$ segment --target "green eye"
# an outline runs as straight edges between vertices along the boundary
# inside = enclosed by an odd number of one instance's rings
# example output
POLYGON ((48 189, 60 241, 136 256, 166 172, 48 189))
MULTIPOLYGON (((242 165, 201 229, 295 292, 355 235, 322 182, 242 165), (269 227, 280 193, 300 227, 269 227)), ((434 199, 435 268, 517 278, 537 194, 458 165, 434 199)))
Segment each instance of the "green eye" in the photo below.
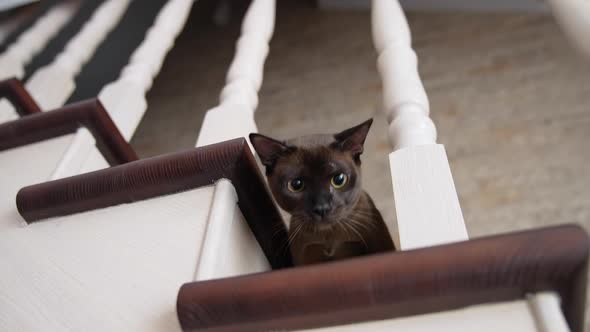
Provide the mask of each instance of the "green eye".
POLYGON ((347 175, 343 173, 339 173, 339 174, 333 176, 331 180, 331 183, 333 187, 338 189, 342 188, 346 184, 348 180, 348 176, 347 175))
POLYGON ((288 187, 289 191, 294 192, 301 192, 304 188, 305 186, 303 180, 299 179, 295 179, 288 182, 288 187))

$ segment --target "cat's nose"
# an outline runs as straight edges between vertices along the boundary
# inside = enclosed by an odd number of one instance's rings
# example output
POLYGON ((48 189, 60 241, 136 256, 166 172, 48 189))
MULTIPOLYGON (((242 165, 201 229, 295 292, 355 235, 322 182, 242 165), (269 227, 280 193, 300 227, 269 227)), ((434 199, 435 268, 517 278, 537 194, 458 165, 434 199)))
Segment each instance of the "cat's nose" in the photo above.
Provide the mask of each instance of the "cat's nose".
POLYGON ((317 204, 312 210, 312 212, 316 215, 323 218, 324 217, 330 212, 331 208, 329 204, 317 204))

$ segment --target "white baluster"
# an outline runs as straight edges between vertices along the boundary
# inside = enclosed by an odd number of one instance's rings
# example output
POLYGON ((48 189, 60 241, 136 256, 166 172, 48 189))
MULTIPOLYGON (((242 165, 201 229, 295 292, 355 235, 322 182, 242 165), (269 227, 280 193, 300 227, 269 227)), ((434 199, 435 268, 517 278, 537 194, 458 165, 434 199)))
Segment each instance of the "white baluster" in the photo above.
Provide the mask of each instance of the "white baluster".
MULTIPOLYGON (((220 104, 206 113, 196 144, 202 146, 234 138, 247 136, 252 132, 257 132, 254 115, 258 102, 258 94, 263 78, 263 66, 269 50, 269 43, 274 29, 275 11, 275 0, 253 0, 242 22, 242 31, 237 43, 236 52, 227 74, 225 86, 220 94, 220 104)), ((222 210, 237 206, 237 196, 228 194, 231 185, 223 180, 215 184, 215 195, 213 199, 208 228, 203 244, 203 249, 196 275, 196 280, 208 279, 214 276, 221 277, 262 271, 268 268, 265 257, 249 229, 218 212, 222 210), (217 264, 222 255, 224 261, 233 262, 230 268, 217 264), (231 234, 232 240, 227 242, 227 234, 231 234)))
MULTIPOLYGON (((51 39, 70 19, 79 7, 79 3, 72 1, 65 1, 49 10, 44 16, 39 18, 34 25, 25 32, 12 44, 7 49, 0 57, 0 80, 8 79, 14 77, 21 78, 25 75, 24 67, 30 62, 32 58, 42 50, 51 39)), ((0 123, 17 119, 19 117, 15 110, 9 102, 5 100, 0 100, 0 123)))
POLYGON ((196 145, 201 146, 233 138, 247 136, 252 132, 256 132, 257 128, 254 119, 254 113, 258 103, 258 91, 262 83, 264 63, 269 50, 269 43, 274 29, 275 11, 275 0, 253 0, 243 20, 242 27, 242 32, 237 44, 236 52, 226 78, 226 84, 222 91, 220 98, 220 105, 208 111, 205 117, 196 145))
POLYGON ((559 25, 569 39, 578 50, 587 57, 590 57, 590 38, 588 37, 590 34, 590 2, 586 0, 547 0, 548 3, 559 25))
POLYGON ((75 78, 83 66, 92 56, 100 44, 120 20, 131 0, 109 0, 100 5, 78 33, 70 40, 62 52, 57 56, 53 62, 35 72, 26 84, 27 89, 43 110, 48 110, 63 106, 75 88, 75 78))
POLYGON ((418 70, 417 57, 411 46, 411 34, 404 15, 397 1, 386 0, 384 1, 374 1, 372 15, 374 41, 378 54, 378 66, 383 82, 383 107, 389 123, 389 135, 391 143, 396 149, 409 146, 424 144, 434 144, 436 140, 436 129, 432 121, 429 117, 429 102, 419 76, 418 70))
MULTIPOLYGON (((161 10, 152 26, 146 34, 146 38, 131 56, 129 64, 123 69, 119 78, 115 81, 105 86, 99 94, 99 98, 125 139, 129 141, 147 108, 145 95, 152 85, 154 76, 159 72, 167 52, 173 47, 175 39, 182 29, 189 15, 193 0, 170 0, 161 10)), ((75 144, 71 146, 62 162, 51 177, 54 179, 107 167, 108 165, 100 153, 94 146, 94 138, 86 132, 79 132, 74 139, 75 144)))
POLYGON ((403 12, 397 0, 372 0, 372 18, 374 42, 378 53, 378 66, 383 82, 383 108, 389 123, 389 138, 395 151, 389 155, 397 217, 397 231, 392 227, 394 238, 399 236, 398 243, 402 250, 467 239, 467 234, 444 147, 436 143, 436 129, 429 115, 429 103, 418 73, 416 55, 412 48, 409 28, 403 12))
MULTIPOLYGON (((25 86, 35 100, 43 110, 55 109, 62 106, 75 88, 75 78, 84 64, 88 61, 99 45, 120 20, 131 0, 109 0, 99 6, 80 31, 69 41, 64 49, 53 62, 35 72, 25 86)), ((67 151, 51 178, 53 179, 68 171, 67 165, 82 162, 89 154, 76 154, 81 146, 92 145, 96 144, 94 138, 87 129, 81 128, 76 135, 71 146, 67 151)), ((0 114, 6 114, 15 113, 11 105, 3 100, 0 104, 0 114)))
POLYGON ((153 26, 149 30, 144 41, 134 52, 130 59, 130 63, 124 68, 118 80, 105 86, 99 95, 101 101, 117 125, 122 134, 127 140, 131 138, 147 107, 145 94, 151 87, 155 76, 160 70, 166 55, 173 46, 176 38, 183 28, 192 7, 193 0, 170 0, 163 8, 158 15, 153 26))
POLYGON ((24 75, 24 68, 31 60, 35 55, 39 53, 58 32, 70 19, 76 11, 79 6, 78 1, 64 1, 51 9, 41 17, 11 45, 7 49, 0 57, 0 80, 13 77, 22 78, 24 75))
MULTIPOLYGON (((404 14, 397 0, 372 0, 372 18, 374 42, 378 53, 378 66, 383 82, 383 108, 389 123, 389 137, 394 150, 389 156, 397 216, 397 235, 393 229, 399 248, 404 250, 469 239, 467 233, 444 146, 436 143, 436 129, 429 116, 429 107, 428 100, 418 73, 416 54, 411 47, 410 31, 404 14)), ((529 305, 543 331, 567 331, 556 295, 543 293, 537 295, 533 294, 528 299, 529 305)))

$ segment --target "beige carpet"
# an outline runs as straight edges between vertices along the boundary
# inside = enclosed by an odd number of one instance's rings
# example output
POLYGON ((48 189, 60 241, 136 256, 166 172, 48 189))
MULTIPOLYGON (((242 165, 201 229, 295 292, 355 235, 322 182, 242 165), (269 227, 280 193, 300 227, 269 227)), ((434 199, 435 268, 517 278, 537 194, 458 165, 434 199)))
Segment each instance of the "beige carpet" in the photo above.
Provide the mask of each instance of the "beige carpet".
MULTIPOLYGON (((432 117, 438 128, 440 140, 446 147, 468 230, 472 237, 560 223, 578 223, 590 228, 590 59, 584 60, 573 51, 550 17, 539 15, 509 14, 453 14, 411 13, 409 18, 420 63, 420 71, 431 103, 432 117)), ((386 122, 378 109, 381 88, 371 39, 369 12, 326 12, 305 8, 289 8, 281 10, 266 70, 256 118, 260 132, 282 138, 318 132, 335 132, 374 116, 376 120, 368 141, 363 160, 364 183, 385 217, 392 220, 394 211, 387 155, 391 151, 386 137, 386 122)), ((149 156, 193 146, 205 111, 215 105, 233 49, 239 26, 235 24, 222 28, 204 28, 193 22, 184 32, 166 62, 149 95, 149 109, 132 142, 142 156, 149 156)))

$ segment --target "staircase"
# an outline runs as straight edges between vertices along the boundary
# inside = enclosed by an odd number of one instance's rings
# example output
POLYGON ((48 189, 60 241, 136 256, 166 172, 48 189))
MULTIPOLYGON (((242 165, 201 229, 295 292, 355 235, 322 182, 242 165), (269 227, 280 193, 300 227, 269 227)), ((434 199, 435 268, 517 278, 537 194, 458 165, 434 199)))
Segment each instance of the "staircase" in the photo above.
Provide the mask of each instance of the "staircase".
POLYGON ((41 5, 31 24, 15 31, 0 55, 0 285, 0 331, 42 331, 80 330, 115 331, 266 331, 289 330, 339 331, 429 331, 437 329, 453 331, 583 331, 589 242, 586 234, 579 226, 567 225, 469 240, 444 146, 436 142, 436 126, 429 116, 430 105, 419 75, 417 57, 411 46, 411 32, 397 0, 372 0, 373 37, 383 88, 382 111, 386 114, 391 152, 388 156, 397 213, 396 224, 388 225, 397 247, 402 251, 307 267, 293 267, 287 248, 287 227, 271 196, 246 136, 257 129, 254 116, 275 21, 275 0, 252 0, 242 22, 242 28, 217 106, 207 111, 193 149, 140 160, 129 143, 148 106, 145 96, 188 19, 193 0, 144 1, 136 0, 76 0, 41 5), (92 68, 106 68, 97 80, 83 80, 92 68), (53 60, 42 64, 35 56, 47 50, 53 60), (74 102, 70 101, 89 94, 91 98, 74 102))

